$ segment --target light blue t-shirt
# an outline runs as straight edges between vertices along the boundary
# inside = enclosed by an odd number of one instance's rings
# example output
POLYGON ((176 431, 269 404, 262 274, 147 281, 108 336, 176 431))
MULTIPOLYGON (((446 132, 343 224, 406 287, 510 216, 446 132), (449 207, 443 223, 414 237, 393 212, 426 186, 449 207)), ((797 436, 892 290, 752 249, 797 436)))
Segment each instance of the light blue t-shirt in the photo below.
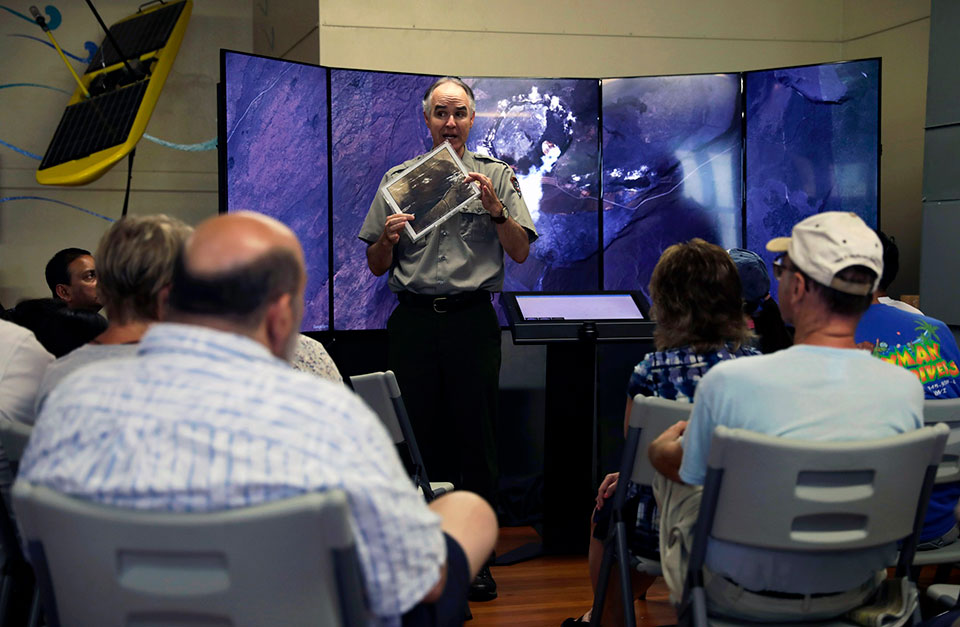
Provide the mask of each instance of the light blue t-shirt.
MULTIPOLYGON (((709 371, 698 386, 695 406, 682 442, 684 453, 679 475, 686 484, 702 485, 705 479, 710 442, 714 428, 719 425, 789 438, 818 441, 851 441, 884 438, 922 427, 923 390, 916 377, 905 370, 871 357, 867 351, 798 345, 772 354, 721 363, 709 371)), ((761 550, 712 539, 705 562, 711 570, 731 578, 745 588, 756 591, 771 590, 807 594, 844 591, 860 585, 887 564, 896 548, 873 549, 826 556, 761 550)))

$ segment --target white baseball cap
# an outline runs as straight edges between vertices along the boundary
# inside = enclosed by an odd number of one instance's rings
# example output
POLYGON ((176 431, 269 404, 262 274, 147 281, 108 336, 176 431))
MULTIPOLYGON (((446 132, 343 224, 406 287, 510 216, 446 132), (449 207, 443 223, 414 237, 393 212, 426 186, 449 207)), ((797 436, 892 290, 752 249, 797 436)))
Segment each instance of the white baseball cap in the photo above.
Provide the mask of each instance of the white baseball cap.
POLYGON ((825 212, 808 217, 794 226, 790 237, 781 237, 770 240, 765 247, 772 252, 786 252, 793 263, 814 281, 842 292, 857 295, 868 295, 877 289, 883 270, 883 254, 881 242, 875 232, 866 225, 856 214, 848 212, 825 212), (878 278, 871 284, 847 281, 836 276, 841 271, 853 265, 860 265, 874 271, 878 278))

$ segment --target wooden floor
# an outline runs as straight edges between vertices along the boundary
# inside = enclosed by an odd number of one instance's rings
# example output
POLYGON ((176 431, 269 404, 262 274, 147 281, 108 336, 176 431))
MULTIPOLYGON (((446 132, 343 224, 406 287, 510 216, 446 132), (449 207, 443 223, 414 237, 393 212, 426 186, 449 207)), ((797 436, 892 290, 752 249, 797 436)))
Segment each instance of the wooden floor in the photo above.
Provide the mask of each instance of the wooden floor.
MULTIPOLYGON (((467 623, 467 627, 508 626, 559 626, 564 619, 581 615, 591 607, 593 599, 587 567, 587 558, 583 557, 544 557, 509 566, 492 567, 491 571, 498 585, 498 598, 488 602, 470 604, 474 619, 467 623)), ((661 578, 647 592, 647 601, 637 603, 638 625, 647 626, 672 624, 676 622, 674 611, 667 599, 667 589, 661 578)), ((530 527, 501 528, 497 549, 499 555, 526 543, 538 540, 536 532, 530 527)))
MULTIPOLYGON (((498 585, 498 598, 489 602, 469 604, 474 618, 466 623, 467 627, 510 626, 559 626, 567 617, 579 617, 591 607, 593 598, 589 579, 586 556, 580 557, 543 557, 510 566, 493 567, 491 571, 498 585)), ((668 590, 662 578, 658 578, 648 591, 646 600, 636 602, 637 624, 642 627, 672 625, 676 623, 676 614, 668 600, 668 590)), ((532 527, 501 528, 496 550, 498 555, 539 538, 532 527)), ((935 566, 928 566, 921 569, 918 584, 921 590, 921 606, 925 618, 944 610, 930 605, 922 591, 932 583, 937 570, 935 566)), ((955 568, 946 580, 950 583, 960 583, 960 569, 955 568)))

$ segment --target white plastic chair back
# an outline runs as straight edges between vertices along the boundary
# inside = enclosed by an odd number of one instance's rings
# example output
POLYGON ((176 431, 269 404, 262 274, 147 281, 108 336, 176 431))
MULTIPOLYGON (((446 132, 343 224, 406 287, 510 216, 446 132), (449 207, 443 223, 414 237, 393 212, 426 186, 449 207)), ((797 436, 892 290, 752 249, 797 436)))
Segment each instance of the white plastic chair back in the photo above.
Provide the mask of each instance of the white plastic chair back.
POLYGON ((342 492, 311 493, 262 505, 209 513, 152 512, 109 507, 65 495, 19 480, 12 490, 16 513, 41 590, 48 624, 139 627, 154 626, 360 625, 366 623, 363 587, 345 496, 342 492))
POLYGON ((960 398, 956 399, 928 399, 924 401, 924 423, 928 425, 943 423, 950 427, 950 434, 937 472, 936 483, 951 483, 960 481, 960 398))
POLYGON ((691 403, 637 395, 634 399, 630 419, 630 427, 641 428, 640 440, 635 457, 631 478, 634 483, 644 485, 652 485, 655 471, 651 464, 647 453, 650 443, 655 439, 667 428, 681 420, 689 420, 694 405, 691 403))

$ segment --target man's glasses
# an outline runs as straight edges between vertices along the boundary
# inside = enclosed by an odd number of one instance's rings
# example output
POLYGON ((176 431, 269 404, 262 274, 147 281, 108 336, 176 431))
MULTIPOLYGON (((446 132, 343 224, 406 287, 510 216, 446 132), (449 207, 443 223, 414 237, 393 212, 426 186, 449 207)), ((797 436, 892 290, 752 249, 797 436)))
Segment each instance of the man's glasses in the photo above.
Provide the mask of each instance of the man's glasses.
POLYGON ((791 272, 795 271, 795 268, 785 262, 785 257, 782 255, 774 259, 772 267, 775 279, 779 281, 785 272, 791 272))

